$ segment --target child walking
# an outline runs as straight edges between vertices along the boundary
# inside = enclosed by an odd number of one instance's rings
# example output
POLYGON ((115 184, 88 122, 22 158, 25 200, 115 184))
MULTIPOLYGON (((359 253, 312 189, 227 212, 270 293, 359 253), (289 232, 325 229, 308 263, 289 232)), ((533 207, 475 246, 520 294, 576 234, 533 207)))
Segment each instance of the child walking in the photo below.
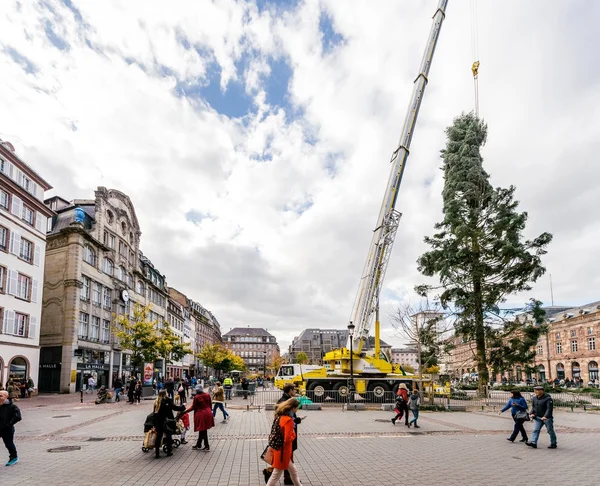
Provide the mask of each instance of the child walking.
MULTIPOLYGON (((185 414, 180 416, 180 420, 181 420, 184 426, 184 428, 180 435, 181 439, 181 441, 180 439, 181 444, 187 444, 186 437, 187 432, 190 430, 190 422, 188 414, 185 414)), ((175 397, 175 403, 178 407, 181 403, 181 400, 178 394, 175 397)))
POLYGON ((408 406, 413 415, 413 419, 409 423, 409 427, 414 424, 414 428, 420 428, 417 423, 418 417, 419 417, 420 397, 417 390, 415 388, 409 397, 408 406))

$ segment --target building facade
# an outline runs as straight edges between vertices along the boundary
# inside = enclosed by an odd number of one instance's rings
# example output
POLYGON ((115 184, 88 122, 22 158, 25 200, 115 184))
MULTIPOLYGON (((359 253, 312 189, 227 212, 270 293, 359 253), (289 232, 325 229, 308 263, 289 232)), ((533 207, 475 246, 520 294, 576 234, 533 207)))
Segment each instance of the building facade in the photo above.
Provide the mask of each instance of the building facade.
MULTIPOLYGON (((347 343, 348 333, 347 329, 340 330, 336 329, 304 329, 299 336, 294 338, 289 348, 289 355, 291 362, 295 362, 298 353, 303 352, 308 356, 310 364, 320 365, 323 364, 323 358, 326 353, 336 349, 345 347, 347 343)), ((392 346, 382 340, 380 340, 381 351, 389 357, 391 352, 392 346)), ((365 350, 374 348, 374 337, 370 336, 368 344, 365 350)))
POLYGON ((265 330, 261 328, 248 328, 235 328, 223 335, 223 339, 225 346, 235 354, 243 359, 249 372, 263 374, 274 359, 280 357, 280 349, 275 337, 265 330))
POLYGON ((399 364, 403 366, 410 365, 416 372, 419 369, 418 354, 417 350, 409 348, 391 348, 391 360, 392 364, 399 364))
MULTIPOLYGON (((535 362, 537 369, 537 379, 542 381, 563 380, 581 380, 583 384, 599 380, 598 369, 598 363, 600 363, 600 302, 595 302, 582 306, 569 309, 548 315, 549 332, 537 341, 535 362)), ((523 374, 521 370, 516 368, 514 372, 517 379, 522 378, 523 374)))
POLYGON ((42 292, 44 276, 47 219, 53 215, 52 211, 43 204, 44 193, 52 187, 38 174, 19 158, 11 144, 0 140, 0 321, 0 382, 5 385, 10 379, 23 380, 31 377, 37 388, 39 367, 39 328, 41 320, 42 292))

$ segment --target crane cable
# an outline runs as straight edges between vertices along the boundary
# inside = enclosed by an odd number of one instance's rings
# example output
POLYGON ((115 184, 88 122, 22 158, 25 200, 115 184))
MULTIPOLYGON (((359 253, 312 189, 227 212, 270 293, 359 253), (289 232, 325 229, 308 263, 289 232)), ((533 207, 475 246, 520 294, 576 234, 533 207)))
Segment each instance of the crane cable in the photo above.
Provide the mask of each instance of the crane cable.
POLYGON ((478 7, 477 0, 471 0, 470 5, 471 27, 471 43, 473 63, 471 69, 473 75, 474 85, 474 91, 475 113, 478 118, 479 116, 479 95, 478 78, 480 63, 479 59, 478 26, 478 7))

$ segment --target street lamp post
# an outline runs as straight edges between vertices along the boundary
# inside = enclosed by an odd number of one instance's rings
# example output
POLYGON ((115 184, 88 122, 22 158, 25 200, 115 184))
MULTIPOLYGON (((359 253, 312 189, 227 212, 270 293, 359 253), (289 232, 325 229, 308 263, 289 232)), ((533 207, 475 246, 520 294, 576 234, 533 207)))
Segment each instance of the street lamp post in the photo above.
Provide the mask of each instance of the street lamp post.
POLYGON ((350 377, 349 390, 350 401, 353 402, 354 400, 354 393, 355 389, 354 385, 353 368, 353 335, 355 327, 351 320, 348 326, 349 335, 350 349, 350 377))
POLYGON ((266 362, 267 350, 263 351, 263 389, 264 387, 264 382, 266 379, 266 362))

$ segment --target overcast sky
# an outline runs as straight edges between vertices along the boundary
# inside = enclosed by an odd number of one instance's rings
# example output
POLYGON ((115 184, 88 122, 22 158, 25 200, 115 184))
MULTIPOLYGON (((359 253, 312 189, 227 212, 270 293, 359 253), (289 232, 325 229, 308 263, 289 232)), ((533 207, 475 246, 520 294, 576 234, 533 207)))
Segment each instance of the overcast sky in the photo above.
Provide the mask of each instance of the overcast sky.
MULTIPOLYGON (((1 1, 0 5, 0 138, 13 142, 19 155, 54 186, 52 193, 68 199, 91 198, 97 185, 118 189, 132 197, 142 229, 141 247, 172 285, 214 312, 225 331, 237 326, 265 327, 277 337, 283 349, 306 327, 339 328, 346 327, 388 175, 390 154, 395 149, 437 1, 235 1, 227 0, 166 2, 148 1, 1 1)), ((553 278, 555 305, 579 305, 599 300, 600 181, 600 49, 600 1, 480 1, 479 5, 480 111, 490 127, 484 162, 494 185, 516 185, 521 209, 529 212, 528 238, 547 230, 555 235, 544 262, 553 278)), ((412 288, 428 280, 418 274, 416 260, 425 249, 423 238, 441 218, 442 173, 439 152, 445 144, 444 129, 459 113, 473 109, 471 1, 450 0, 397 205, 403 215, 382 297, 383 340, 400 345, 387 318, 398 302, 417 301, 412 288)), ((514 296, 506 305, 521 305, 531 296, 550 304, 550 286, 547 274, 529 295, 514 296)))

